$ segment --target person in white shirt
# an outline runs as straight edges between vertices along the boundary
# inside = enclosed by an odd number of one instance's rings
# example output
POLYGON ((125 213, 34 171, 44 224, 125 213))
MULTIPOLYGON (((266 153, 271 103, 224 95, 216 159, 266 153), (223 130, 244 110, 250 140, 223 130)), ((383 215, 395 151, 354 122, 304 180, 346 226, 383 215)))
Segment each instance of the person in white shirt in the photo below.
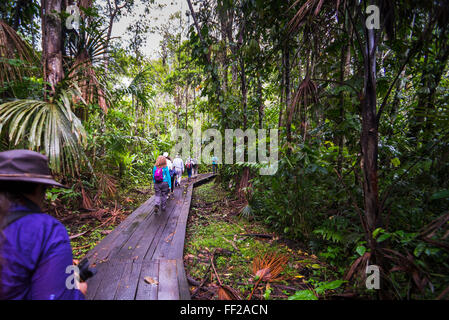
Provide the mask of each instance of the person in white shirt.
POLYGON ((175 159, 173 161, 173 165, 176 172, 177 177, 176 178, 176 184, 180 187, 182 175, 184 171, 184 164, 182 159, 181 159, 178 154, 175 159))
POLYGON ((163 155, 166 158, 167 166, 169 170, 173 169, 173 164, 167 152, 164 152, 163 155))

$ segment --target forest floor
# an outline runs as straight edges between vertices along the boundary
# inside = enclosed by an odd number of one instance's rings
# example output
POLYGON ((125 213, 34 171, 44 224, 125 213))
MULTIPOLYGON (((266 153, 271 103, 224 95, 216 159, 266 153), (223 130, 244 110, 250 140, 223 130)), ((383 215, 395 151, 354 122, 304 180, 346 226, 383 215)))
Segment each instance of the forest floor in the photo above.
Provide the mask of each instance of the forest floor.
MULTIPOLYGON (((325 298, 333 289, 327 292, 316 290, 334 280, 334 273, 332 267, 321 261, 314 255, 307 252, 305 246, 297 242, 282 238, 261 222, 257 221, 250 215, 244 215, 240 213, 245 204, 223 189, 219 183, 211 182, 195 188, 188 220, 184 251, 184 263, 191 290, 192 299, 204 300, 213 299, 223 298, 223 292, 236 295, 242 299, 248 299, 252 292, 252 299, 287 299, 297 292, 306 293, 305 299, 325 298), (283 262, 278 275, 263 272, 264 266, 254 263, 271 257, 283 262)), ((138 188, 118 188, 113 199, 104 199, 88 210, 78 203, 71 204, 63 195, 50 202, 47 212, 55 217, 65 225, 71 239, 74 259, 81 260, 87 252, 91 250, 130 214, 154 194, 152 186, 142 186, 138 188), (69 209, 78 207, 82 209, 69 209)))
POLYGON ((243 204, 233 197, 218 184, 214 183, 208 183, 194 189, 187 229, 184 253, 184 262, 188 279, 191 286, 192 299, 204 300, 220 298, 219 296, 236 294, 240 299, 248 299, 256 286, 251 299, 287 299, 298 291, 306 292, 316 296, 315 289, 324 283, 329 283, 330 277, 329 267, 314 255, 306 252, 301 244, 281 238, 276 234, 270 231, 268 227, 248 216, 243 217, 240 213, 243 204), (261 273, 262 266, 258 265, 254 266, 255 261, 262 259, 266 254, 274 256, 279 260, 285 259, 278 277, 268 273, 261 273))
POLYGON ((103 199, 98 203, 89 209, 85 209, 80 203, 70 203, 69 199, 64 199, 64 195, 57 199, 51 201, 46 211, 64 224, 71 239, 74 259, 82 259, 86 253, 92 249, 108 234, 124 220, 130 214, 153 195, 154 192, 152 186, 143 186, 139 189, 133 188, 119 188, 113 199, 103 199))

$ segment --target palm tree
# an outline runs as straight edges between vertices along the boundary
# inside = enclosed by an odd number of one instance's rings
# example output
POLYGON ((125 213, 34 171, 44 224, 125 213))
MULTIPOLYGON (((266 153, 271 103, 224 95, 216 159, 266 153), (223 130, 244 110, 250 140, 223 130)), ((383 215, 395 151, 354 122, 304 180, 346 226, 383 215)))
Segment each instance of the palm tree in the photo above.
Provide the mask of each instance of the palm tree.
MULTIPOLYGON (((92 41, 85 42, 85 51, 78 46, 77 56, 64 65, 62 50, 62 23, 60 14, 64 7, 62 0, 42 0, 42 57, 44 88, 44 100, 16 100, 0 105, 0 132, 7 132, 6 137, 11 145, 25 147, 38 151, 43 151, 48 155, 51 168, 56 172, 74 174, 78 173, 83 159, 87 161, 84 151, 86 140, 85 130, 80 120, 73 111, 74 105, 79 102, 86 103, 85 97, 90 97, 87 87, 92 86, 92 78, 95 86, 99 88, 89 55, 78 54, 88 51, 92 41), (82 84, 81 91, 77 83, 82 84), (66 74, 63 67, 69 70, 66 74), (88 65, 85 69, 80 67, 88 65)), ((17 44, 22 57, 28 57, 25 43, 12 33, 10 29, 4 28, 9 36, 0 38, 0 47, 12 43, 17 44)), ((20 79, 21 74, 16 72, 16 78, 20 79)), ((2 73, 0 68, 0 77, 2 73)))

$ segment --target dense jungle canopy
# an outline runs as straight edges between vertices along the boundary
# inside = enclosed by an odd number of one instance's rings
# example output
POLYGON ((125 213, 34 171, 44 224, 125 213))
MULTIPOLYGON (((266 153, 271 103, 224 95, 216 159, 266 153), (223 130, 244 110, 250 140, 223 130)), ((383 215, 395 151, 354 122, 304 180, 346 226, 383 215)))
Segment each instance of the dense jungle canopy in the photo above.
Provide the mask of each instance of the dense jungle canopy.
MULTIPOLYGON (((188 0, 163 23, 156 26, 150 23, 164 10, 164 2, 129 0, 19 0, 1 2, 0 8, 0 150, 23 148, 42 152, 48 156, 53 173, 72 189, 48 194, 71 210, 101 206, 102 199, 115 197, 116 191, 151 184, 155 159, 178 143, 173 137, 174 129, 216 129, 224 135, 226 129, 278 130, 278 171, 273 175, 259 175, 260 163, 240 163, 219 165, 219 178, 222 185, 242 200, 242 213, 264 223, 284 237, 300 242, 321 259, 333 267, 334 276, 371 298, 394 299, 445 299, 449 293, 449 2, 440 0, 188 0), (372 291, 365 288, 366 265, 378 265, 381 271, 382 289, 372 291), (161 35, 157 55, 149 56, 144 50, 150 33, 161 35), (127 39, 114 36, 113 29, 120 24, 126 28, 127 39), (135 18, 132 22, 124 23, 127 17, 135 18)), ((200 172, 210 171, 208 163, 201 163, 200 172)))

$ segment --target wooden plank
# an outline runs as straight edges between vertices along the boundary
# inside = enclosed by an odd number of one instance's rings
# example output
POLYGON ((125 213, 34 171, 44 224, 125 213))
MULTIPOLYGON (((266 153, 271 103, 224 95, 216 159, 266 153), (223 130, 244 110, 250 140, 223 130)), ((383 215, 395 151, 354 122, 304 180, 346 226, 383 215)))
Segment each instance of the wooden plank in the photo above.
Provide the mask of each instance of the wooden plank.
POLYGON ((144 260, 154 260, 161 256, 160 245, 162 245, 167 237, 169 237, 171 233, 175 230, 175 226, 172 224, 177 222, 169 219, 173 219, 176 215, 177 214, 176 210, 183 200, 179 198, 182 194, 182 190, 178 190, 179 197, 174 199, 176 199, 175 206, 168 217, 164 224, 158 231, 154 239, 155 239, 148 248, 145 255, 144 260), (173 230, 169 231, 170 226, 172 226, 173 230))
POLYGON ((208 181, 215 176, 211 174, 200 175, 193 183, 183 183, 181 188, 175 189, 175 199, 168 202, 166 215, 154 216, 154 196, 149 199, 126 219, 86 256, 90 257, 91 263, 96 261, 98 273, 88 281, 88 290, 87 299, 108 299, 128 300, 135 299, 139 300, 154 299, 169 300, 176 299, 190 299, 190 293, 183 262, 183 253, 187 221, 194 187, 208 181), (159 282, 158 286, 145 283, 144 278, 148 276, 159 282), (97 263, 105 259, 105 263, 97 263), (154 258, 163 258, 158 260, 154 258))
POLYGON ((145 236, 141 237, 135 249, 134 248, 133 256, 138 258, 136 261, 153 260, 153 254, 159 242, 165 228, 173 212, 176 208, 176 204, 177 198, 171 200, 172 202, 167 208, 166 214, 160 214, 154 217, 154 221, 148 228, 145 232, 145 236))
POLYGON ((154 212, 147 212, 143 213, 134 219, 130 225, 125 229, 121 231, 119 235, 113 241, 106 246, 104 246, 97 250, 96 260, 106 260, 110 258, 115 256, 115 255, 123 246, 126 242, 134 233, 144 221, 148 219, 154 212))
POLYGON ((171 244, 176 231, 176 229, 178 218, 179 210, 176 209, 172 213, 165 226, 164 229, 159 238, 152 256, 152 259, 166 259, 171 248, 171 244))
MULTIPOLYGON (((166 211, 163 215, 162 213, 152 215, 152 220, 147 223, 137 230, 136 231, 132 238, 131 237, 126 245, 125 243, 125 247, 131 246, 135 247, 139 246, 148 247, 148 243, 151 243, 157 231, 160 226, 165 224, 167 219, 169 218, 172 212, 176 207, 176 193, 175 198, 168 201, 166 211)), ((138 252, 141 253, 141 250, 138 252)))
POLYGON ((118 284, 115 296, 114 295, 114 300, 134 300, 136 295, 138 283, 141 271, 142 265, 141 263, 137 263, 133 261, 126 261, 123 274, 118 284))
POLYGON ((140 223, 146 219, 149 214, 150 216, 155 207, 147 207, 155 202, 152 196, 151 201, 147 201, 144 209, 139 209, 145 206, 140 207, 116 228, 107 236, 93 249, 85 256, 90 260, 91 264, 92 263, 103 260, 106 260, 110 255, 113 249, 117 247, 117 245, 122 245, 125 240, 131 236, 140 223))
POLYGON ((120 280, 122 277, 124 270, 125 264, 124 262, 120 262, 116 260, 110 260, 104 264, 106 264, 106 269, 103 271, 104 275, 102 279, 98 289, 93 299, 96 300, 113 300, 120 280))
POLYGON ((158 300, 158 287, 160 286, 159 273, 159 261, 146 261, 140 265, 142 265, 140 274, 138 278, 138 282, 135 300, 158 300), (146 277, 150 277, 159 282, 157 285, 146 283, 144 279, 146 277))
POLYGON ((182 300, 189 300, 191 299, 189 287, 186 276, 184 264, 182 259, 176 259, 177 276, 178 280, 179 294, 179 299, 182 300))
POLYGON ((112 242, 119 234, 131 224, 139 215, 144 214, 149 210, 150 210, 153 204, 154 204, 155 198, 153 195, 150 199, 149 199, 132 213, 118 226, 108 235, 99 243, 104 246, 108 243, 112 242))
POLYGON ((158 228, 158 218, 155 214, 151 214, 146 220, 141 222, 138 227, 134 230, 133 234, 124 242, 120 249, 116 252, 115 256, 121 260, 127 260, 131 259, 135 260, 139 257, 136 251, 140 246, 139 241, 143 238, 147 239, 145 240, 151 242, 155 234, 154 230, 150 230, 153 229, 158 228))
POLYGON ((95 266, 96 270, 97 268, 97 273, 91 278, 87 280, 88 288, 86 296, 86 300, 91 300, 95 297, 97 290, 99 287, 101 283, 103 278, 105 277, 106 273, 105 271, 107 267, 106 263, 100 263, 95 266))
POLYGON ((176 260, 159 260, 159 281, 158 296, 158 300, 179 300, 179 289, 177 275, 176 264, 176 260))
POLYGON ((188 191, 183 205, 180 210, 180 213, 178 218, 178 222, 175 234, 171 244, 171 249, 168 254, 167 259, 183 259, 184 243, 185 239, 186 229, 187 220, 190 208, 191 198, 193 187, 194 186, 190 186, 188 191))

